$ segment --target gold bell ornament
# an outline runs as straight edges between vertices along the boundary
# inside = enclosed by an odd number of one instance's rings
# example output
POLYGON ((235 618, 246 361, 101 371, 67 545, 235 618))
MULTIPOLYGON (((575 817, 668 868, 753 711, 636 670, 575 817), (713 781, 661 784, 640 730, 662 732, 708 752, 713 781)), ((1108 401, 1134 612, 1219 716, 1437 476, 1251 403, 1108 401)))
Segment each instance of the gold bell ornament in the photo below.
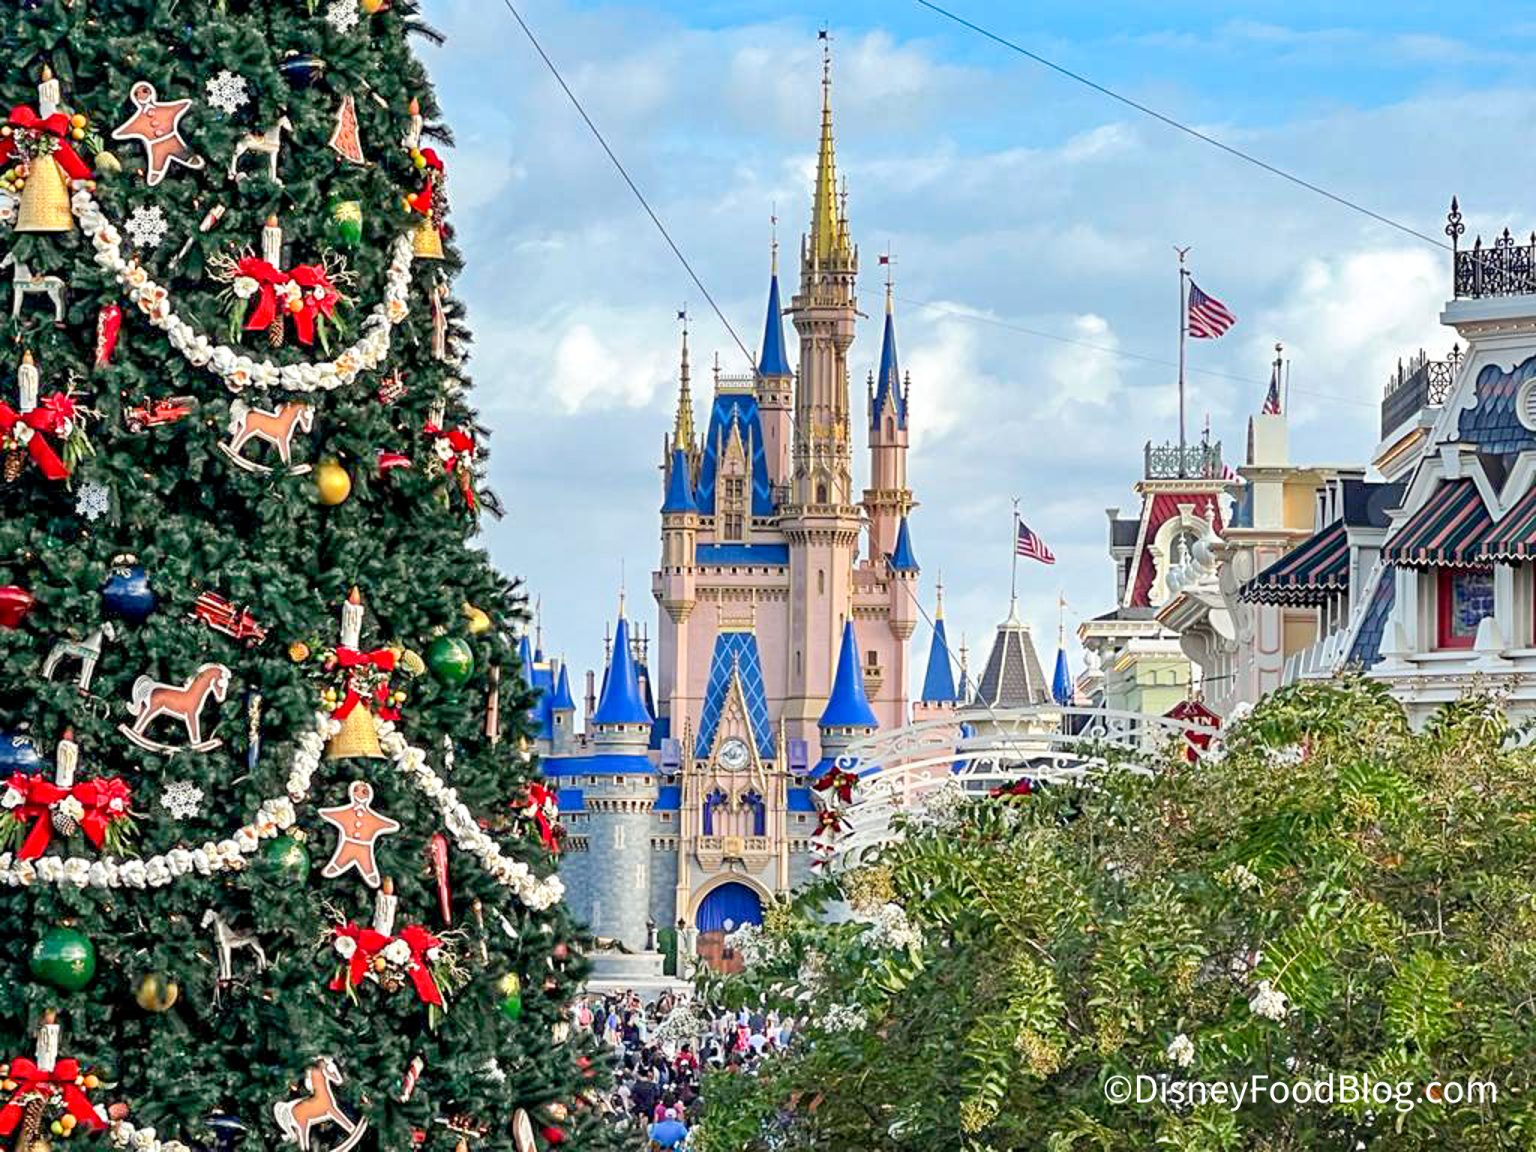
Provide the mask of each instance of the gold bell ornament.
POLYGON ((74 227, 73 217, 70 209, 68 179, 59 163, 52 155, 44 154, 28 160, 26 175, 20 191, 15 231, 29 233, 58 233, 72 231, 74 227))
MULTIPOLYGON (((353 758, 386 759, 379 743, 376 725, 367 700, 357 700, 346 716, 342 717, 340 730, 328 740, 325 749, 326 759, 331 760, 353 758)), ((360 591, 354 586, 342 607, 339 647, 355 650, 360 648, 364 609, 360 591)))
POLYGON ((74 143, 85 138, 86 120, 82 115, 70 116, 60 109, 61 93, 59 80, 45 66, 38 89, 38 111, 21 106, 12 110, 0 145, 0 160, 19 159, 19 173, 10 181, 18 199, 14 231, 26 233, 57 233, 73 231, 75 226, 70 206, 70 181, 91 179, 91 169, 74 149, 74 143))
POLYGON ((445 206, 445 187, 446 175, 443 162, 434 149, 412 149, 412 162, 427 175, 425 184, 420 192, 407 200, 408 206, 423 217, 413 237, 413 253, 417 259, 441 261, 445 258, 440 223, 440 218, 445 206))

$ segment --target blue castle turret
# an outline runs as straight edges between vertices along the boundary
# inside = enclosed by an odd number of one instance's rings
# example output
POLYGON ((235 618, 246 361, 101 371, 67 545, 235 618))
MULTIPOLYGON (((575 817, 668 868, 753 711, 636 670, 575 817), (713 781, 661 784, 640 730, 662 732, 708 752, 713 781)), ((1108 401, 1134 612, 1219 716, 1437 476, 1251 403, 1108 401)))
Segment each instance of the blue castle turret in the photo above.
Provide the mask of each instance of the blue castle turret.
POLYGON ((952 658, 948 644, 943 605, 942 584, 939 584, 933 631, 921 698, 923 704, 956 704, 960 698, 956 690, 952 658))
POLYGON ((851 620, 845 623, 840 651, 831 695, 819 721, 823 757, 811 774, 818 777, 834 766, 837 758, 854 742, 870 735, 878 728, 878 722, 866 693, 854 626, 851 620))

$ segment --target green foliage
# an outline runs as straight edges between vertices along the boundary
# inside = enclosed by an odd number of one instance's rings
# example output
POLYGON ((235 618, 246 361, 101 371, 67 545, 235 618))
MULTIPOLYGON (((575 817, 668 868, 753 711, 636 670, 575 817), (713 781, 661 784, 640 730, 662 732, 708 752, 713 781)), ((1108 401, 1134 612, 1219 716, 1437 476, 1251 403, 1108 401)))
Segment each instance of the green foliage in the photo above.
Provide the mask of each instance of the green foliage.
POLYGON ((1227 734, 1223 753, 1193 766, 1173 757, 1153 779, 1111 770, 1083 788, 1048 787, 1020 805, 980 799, 904 821, 900 838, 867 855, 859 867, 767 916, 766 958, 739 976, 705 981, 702 994, 720 1004, 763 1000, 808 1019, 800 1045, 749 1082, 725 1076, 702 1125, 707 1147, 741 1149, 1047 1149, 1051 1152, 1272 1152, 1283 1149, 1530 1149, 1536 1125, 1531 1104, 1536 1027, 1528 996, 1536 971, 1536 755, 1522 748, 1491 701, 1472 698, 1447 708, 1416 735, 1380 686, 1359 678, 1283 690, 1227 734), (1153 1100, 1116 1105, 1105 1100, 1105 1081, 1116 1075, 1178 1081, 1327 1080, 1340 1086, 1334 1102, 1153 1100), (1404 1106, 1397 1085, 1469 1080, 1492 1083, 1498 1098, 1404 1106), (885 905, 897 905, 921 942, 910 947, 879 942, 885 905), (1390 1097, 1350 1101, 1340 1076, 1372 1076, 1390 1097))
MULTIPOLYGON (((316 406, 313 433, 295 438, 295 462, 337 458, 352 477, 351 498, 334 508, 318 503, 309 476, 242 472, 219 450, 236 396, 206 369, 193 366, 126 300, 81 233, 13 234, 5 230, 0 247, 70 284, 66 324, 32 300, 14 321, 4 306, 0 397, 14 404, 13 372, 24 348, 34 351, 46 393, 74 384, 97 417, 87 426, 96 454, 79 459, 71 484, 49 483, 31 466, 0 492, 0 582, 29 588, 38 604, 22 630, 0 632, 0 731, 31 731, 47 758, 59 733, 72 726, 81 750, 80 777, 123 776, 133 788, 139 856, 230 837, 265 798, 283 795, 297 736, 313 726, 317 685, 286 653, 293 639, 335 641, 339 606, 355 584, 367 600, 364 647, 398 644, 423 652, 439 629, 470 644, 476 672, 457 692, 422 676, 412 682, 400 729, 442 775, 452 749, 451 788, 488 825, 505 853, 544 876, 554 864, 506 809, 537 769, 516 751, 530 700, 509 639, 523 600, 476 543, 477 526, 421 431, 438 403, 449 427, 477 427, 457 366, 432 356, 430 289, 458 270, 458 255, 413 267, 409 319, 394 332, 388 367, 332 392, 303 397, 316 406), (208 660, 233 669, 213 753, 161 755, 132 746, 118 731, 136 677, 179 684, 208 660), (76 692, 73 667, 46 683, 39 668, 56 640, 85 637, 105 621, 98 590, 119 553, 138 556, 160 601, 143 625, 117 624, 86 697, 76 692), (241 644, 190 618, 202 590, 220 592, 269 629, 265 643, 241 644), (196 400, 192 417, 134 435, 124 426, 126 409, 172 395, 196 400), (121 340, 110 367, 92 367, 97 312, 113 301, 125 306, 121 340), (201 812, 173 820, 159 800, 176 780, 202 789, 201 812), (87 523, 73 509, 82 482, 111 488, 110 513, 87 523), (249 737, 243 704, 250 692, 262 696, 259 753, 249 737), (487 698, 500 692, 501 744, 484 739, 487 698), (495 630, 465 635, 465 603, 488 612, 495 630), (379 451, 406 452, 416 466, 378 475, 379 451), (407 392, 390 405, 375 394, 396 368, 407 392)), ((10 945, 0 959, 0 1057, 30 1054, 41 1013, 59 1009, 64 1052, 99 1070, 139 1125, 153 1125, 164 1139, 208 1141, 207 1117, 223 1110, 249 1126, 248 1148, 278 1145, 272 1112, 318 1056, 334 1056, 345 1077, 337 1099, 371 1125, 363 1148, 409 1149, 419 1129, 429 1150, 456 1146, 441 1117, 465 1112, 490 1129, 475 1149, 510 1149, 513 1111, 526 1107, 539 1127, 577 1096, 576 1042, 556 1047, 551 1036, 584 964, 550 956, 576 932, 561 910, 530 913, 463 851, 451 850, 453 921, 445 934, 466 976, 435 1031, 415 993, 364 986, 354 1002, 326 987, 336 962, 325 937, 338 916, 368 924, 375 895, 352 874, 328 881, 319 872, 336 839, 315 810, 342 803, 351 779, 371 781, 377 808, 403 825, 379 850, 401 902, 397 922, 444 930, 426 861, 429 837, 443 825, 434 803, 383 760, 323 762, 298 817, 316 866, 304 882, 259 866, 143 890, 44 885, 0 891, 0 920, 10 945), (101 962, 90 986, 70 995, 32 981, 25 966, 31 941, 64 920, 92 936, 101 962), (272 965, 258 976, 247 950, 236 954, 236 986, 217 989, 213 935, 199 925, 208 908, 260 941, 272 965), (171 1010, 152 1014, 134 1003, 140 977, 165 972, 182 992, 171 1010), (498 981, 514 972, 529 991, 520 1021, 503 1016, 498 981), (426 1066, 412 1100, 398 1100, 403 1073, 417 1055, 426 1066)), ((138 254, 194 328, 221 341, 228 326, 212 263, 258 243, 263 221, 277 214, 289 243, 288 266, 326 258, 333 197, 363 204, 363 242, 346 255, 352 332, 380 300, 393 244, 422 221, 402 203, 423 181, 401 143, 415 96, 432 131, 440 111, 411 43, 417 4, 402 0, 344 33, 324 19, 330 0, 13 0, 0 6, 3 105, 36 105, 39 69, 51 65, 69 109, 83 113, 122 165, 99 173, 98 200, 119 225, 138 207, 160 207, 171 224, 165 242, 138 254), (158 188, 145 186, 143 145, 109 139, 131 112, 129 88, 147 79, 162 99, 195 101, 181 128, 202 170, 173 166, 158 188), (291 121, 275 184, 255 156, 237 183, 226 172, 238 140, 267 130, 284 114, 291 121), (350 165, 326 146, 342 95, 354 95, 368 165, 350 165), (207 103, 205 82, 226 69, 248 80, 251 103, 229 116, 207 103), (316 53, 327 67, 314 86, 295 87, 280 70, 288 53, 316 53), (228 210, 205 234, 198 224, 215 205, 228 210)), ((269 350, 263 333, 242 333, 246 353, 287 365, 325 357, 292 341, 285 348, 269 350)), ((573 1112, 565 1147, 589 1147, 589 1124, 573 1112)), ((276 390, 238 397, 257 409, 292 398, 276 390)), ((78 835, 49 849, 95 857, 78 835)), ((455 340, 464 338, 462 306, 446 305, 455 340)), ((316 1134, 318 1148, 334 1145, 336 1130, 316 1134)))

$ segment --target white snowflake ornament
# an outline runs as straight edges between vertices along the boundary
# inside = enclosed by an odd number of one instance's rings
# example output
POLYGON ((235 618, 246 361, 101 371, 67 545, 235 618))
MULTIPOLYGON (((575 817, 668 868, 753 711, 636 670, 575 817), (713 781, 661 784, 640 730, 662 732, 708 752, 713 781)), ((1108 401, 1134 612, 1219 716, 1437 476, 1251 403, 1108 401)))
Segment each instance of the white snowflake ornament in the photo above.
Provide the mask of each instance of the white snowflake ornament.
POLYGON ((360 13, 358 0, 332 0, 327 10, 326 19, 338 32, 346 33, 352 31, 360 22, 360 13))
POLYGON ((108 512, 110 504, 110 491, 106 486, 94 481, 90 481, 81 485, 77 495, 76 506, 76 513, 89 522, 93 522, 108 512))
POLYGON ((246 78, 226 70, 222 70, 214 77, 206 82, 207 99, 212 106, 231 116, 249 101, 246 78))
POLYGON ((198 814, 203 796, 201 789, 187 781, 177 781, 168 785, 160 798, 161 806, 165 808, 174 819, 183 820, 193 817, 198 814))
POLYGON ((163 241, 168 231, 169 223, 163 210, 157 205, 148 206, 142 205, 135 208, 126 222, 124 229, 129 238, 137 248, 157 248, 163 241))

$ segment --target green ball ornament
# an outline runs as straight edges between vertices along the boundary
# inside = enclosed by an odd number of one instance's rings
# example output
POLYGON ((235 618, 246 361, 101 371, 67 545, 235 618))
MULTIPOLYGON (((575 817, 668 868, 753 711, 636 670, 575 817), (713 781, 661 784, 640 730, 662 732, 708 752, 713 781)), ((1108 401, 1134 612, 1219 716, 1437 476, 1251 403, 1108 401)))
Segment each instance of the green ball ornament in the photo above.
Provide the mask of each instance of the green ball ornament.
POLYGON ((310 855, 304 845, 293 836, 283 835, 273 839, 263 847, 262 858, 265 870, 270 877, 301 886, 307 881, 311 867, 310 855))
POLYGON ((426 653, 425 661, 433 677, 446 687, 454 689, 463 687, 473 675, 475 663, 473 651, 467 642, 455 636, 443 635, 433 640, 426 653))
POLYGON ((332 240, 339 248, 354 249, 360 245, 363 232, 363 207, 360 201, 333 197, 329 203, 329 229, 332 240))
POLYGON ((520 978, 514 973, 509 973, 500 980, 498 990, 503 997, 500 1010, 507 1019, 514 1022, 518 1021, 523 1013, 522 988, 520 978))
POLYGON ((32 947, 29 964, 32 975, 64 991, 75 992, 82 990, 92 981, 96 966, 96 953, 93 943, 84 933, 69 927, 55 927, 47 931, 32 947))

